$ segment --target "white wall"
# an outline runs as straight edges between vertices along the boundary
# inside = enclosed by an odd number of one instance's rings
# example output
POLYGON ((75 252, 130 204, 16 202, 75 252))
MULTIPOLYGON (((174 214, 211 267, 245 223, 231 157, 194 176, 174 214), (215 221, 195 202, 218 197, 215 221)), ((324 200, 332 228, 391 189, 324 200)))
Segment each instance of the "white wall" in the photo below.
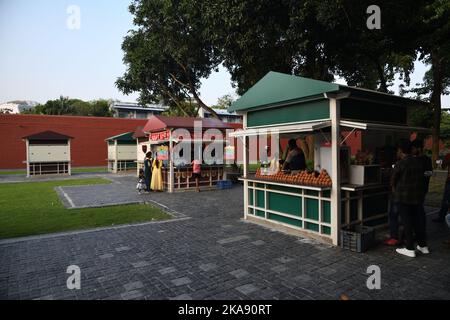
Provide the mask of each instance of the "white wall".
POLYGON ((117 147, 117 153, 118 151, 117 159, 120 160, 136 160, 137 158, 137 152, 136 147, 133 143, 133 145, 120 145, 120 143, 117 147))
POLYGON ((68 145, 29 145, 29 162, 51 162, 66 161, 70 161, 70 154, 68 145))

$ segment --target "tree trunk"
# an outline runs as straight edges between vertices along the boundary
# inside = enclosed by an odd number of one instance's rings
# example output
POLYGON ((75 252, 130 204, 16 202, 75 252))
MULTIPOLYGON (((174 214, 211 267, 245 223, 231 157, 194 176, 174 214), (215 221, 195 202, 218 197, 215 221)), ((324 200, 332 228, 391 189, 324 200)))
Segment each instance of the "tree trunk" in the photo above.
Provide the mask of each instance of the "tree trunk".
POLYGON ((217 113, 210 107, 205 104, 201 99, 196 92, 194 88, 191 88, 191 92, 194 98, 200 107, 204 109, 211 114, 214 118, 219 119, 219 117, 217 113))
POLYGON ((430 98, 433 108, 433 119, 432 142, 432 161, 434 168, 436 165, 436 161, 439 156, 439 148, 441 113, 441 105, 442 83, 442 63, 438 53, 433 51, 431 54, 432 68, 433 86, 432 90, 431 99, 430 98))
POLYGON ((380 86, 379 91, 381 92, 388 93, 387 83, 385 75, 384 68, 379 64, 381 63, 377 62, 377 71, 379 78, 380 82, 380 86))

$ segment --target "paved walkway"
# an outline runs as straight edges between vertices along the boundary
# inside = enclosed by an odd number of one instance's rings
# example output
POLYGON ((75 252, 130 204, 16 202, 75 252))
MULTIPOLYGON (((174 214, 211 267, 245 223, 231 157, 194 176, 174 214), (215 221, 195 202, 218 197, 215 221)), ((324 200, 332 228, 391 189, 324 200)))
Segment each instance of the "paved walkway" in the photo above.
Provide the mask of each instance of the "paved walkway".
MULTIPOLYGON (((394 254, 393 249, 380 246, 364 254, 354 253, 308 240, 290 236, 242 221, 242 188, 237 186, 230 190, 190 193, 132 195, 138 199, 154 201, 192 218, 120 228, 10 242, 0 241, 0 298, 7 299, 337 299, 343 292, 353 299, 450 299, 450 251, 442 246, 442 240, 450 236, 447 227, 428 223, 432 254, 411 259, 394 254), (70 264, 81 267, 81 290, 69 290, 66 285, 67 277, 66 269, 70 264), (368 275, 366 271, 369 265, 378 265, 381 269, 381 290, 369 290, 366 285, 368 275)), ((134 192, 135 180, 123 176, 103 190, 91 187, 63 188, 77 207, 105 200, 107 192, 110 199, 117 200, 126 187, 134 192), (91 196, 83 201, 75 195, 84 192, 91 196)))

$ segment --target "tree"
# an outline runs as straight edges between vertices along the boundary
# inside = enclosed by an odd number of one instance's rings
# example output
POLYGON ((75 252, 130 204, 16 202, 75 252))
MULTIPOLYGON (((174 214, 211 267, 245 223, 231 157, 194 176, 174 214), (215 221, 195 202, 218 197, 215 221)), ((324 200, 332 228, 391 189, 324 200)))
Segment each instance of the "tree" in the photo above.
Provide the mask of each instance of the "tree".
POLYGON ((367 16, 366 11, 373 2, 368 0, 356 1, 346 0, 300 0, 296 1, 282 0, 278 1, 262 0, 213 0, 203 3, 203 18, 208 29, 208 34, 222 56, 223 63, 228 69, 239 94, 243 93, 269 71, 278 71, 326 81, 333 81, 335 75, 340 75, 351 85, 387 92, 395 74, 401 74, 407 82, 415 57, 416 44, 409 40, 415 35, 409 29, 417 24, 417 6, 411 6, 407 0, 387 1, 382 4, 383 24, 381 30, 368 30, 366 23, 367 16))
POLYGON ((219 98, 215 106, 214 107, 218 109, 228 109, 235 100, 235 98, 230 94, 226 94, 219 98))
POLYGON ((433 164, 439 157, 439 140, 441 128, 441 118, 442 114, 441 101, 441 95, 445 94, 449 94, 450 82, 450 2, 443 0, 435 0, 423 6, 422 23, 420 29, 418 29, 419 36, 419 45, 420 59, 431 67, 426 73, 423 83, 414 91, 420 95, 424 94, 428 95, 433 108, 433 119, 432 134, 433 138, 432 153, 433 164))
POLYGON ((202 18, 206 27, 206 33, 217 48, 224 65, 230 72, 233 84, 237 87, 238 94, 242 94, 268 72, 272 70, 291 74, 293 63, 291 46, 286 34, 289 24, 289 1, 285 0, 276 1, 266 0, 212 0, 199 3, 203 13, 202 18))
POLYGON ((197 103, 190 101, 181 101, 180 103, 179 101, 180 107, 171 107, 167 110, 163 112, 163 115, 170 116, 186 116, 186 113, 195 117, 196 115, 195 111, 197 113, 199 109, 197 103))
POLYGON ((125 74, 116 81, 117 87, 126 94, 136 91, 140 91, 140 100, 142 104, 159 102, 161 98, 167 105, 178 108, 179 112, 186 116, 196 116, 198 110, 194 111, 185 108, 185 101, 195 100, 199 107, 203 108, 214 116, 218 117, 216 113, 202 101, 198 93, 201 83, 201 79, 209 76, 212 70, 217 69, 220 62, 218 55, 205 33, 208 29, 203 23, 201 10, 195 1, 185 0, 174 1, 164 0, 134 0, 130 6, 130 11, 134 16, 134 23, 138 29, 129 31, 122 45, 125 54, 123 59, 127 67, 125 74))
POLYGON ((79 99, 72 99, 60 97, 60 99, 54 100, 49 100, 44 104, 37 105, 35 108, 29 110, 24 113, 33 114, 58 115, 70 115, 87 116, 108 117, 113 116, 109 108, 109 104, 107 100, 96 100, 87 102, 79 99))

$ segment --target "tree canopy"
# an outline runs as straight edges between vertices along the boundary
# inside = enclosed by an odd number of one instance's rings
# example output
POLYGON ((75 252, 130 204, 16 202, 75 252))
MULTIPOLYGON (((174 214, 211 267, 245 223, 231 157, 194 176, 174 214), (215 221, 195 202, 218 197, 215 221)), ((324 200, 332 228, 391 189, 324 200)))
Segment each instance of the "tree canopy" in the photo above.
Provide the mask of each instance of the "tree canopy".
POLYGON ((128 66, 125 74, 116 81, 118 88, 126 94, 136 91, 140 91, 140 102, 144 104, 162 101, 167 105, 178 108, 179 112, 187 116, 195 116, 197 112, 184 107, 186 101, 195 100, 199 107, 204 108, 215 116, 217 114, 203 102, 198 93, 202 78, 207 78, 213 70, 217 68, 220 62, 219 56, 206 35, 207 27, 203 24, 201 8, 197 6, 195 1, 187 0, 174 1, 156 0, 141 1, 135 0, 130 7, 130 11, 134 16, 134 24, 138 26, 136 30, 130 30, 123 43, 122 47, 125 53, 123 62, 128 66))
POLYGON ((129 8, 134 17, 135 28, 129 31, 123 43, 124 61, 128 69, 116 82, 118 88, 126 94, 136 91, 140 93, 141 103, 157 102, 161 101, 187 116, 195 116, 198 110, 193 110, 184 103, 195 101, 197 108, 204 108, 214 115, 213 111, 202 100, 198 92, 202 79, 207 78, 221 63, 230 71, 232 83, 238 94, 244 93, 269 71, 275 71, 328 81, 333 81, 338 76, 344 79, 348 84, 389 93, 394 80, 397 76, 410 87, 410 74, 414 69, 414 61, 419 59, 430 66, 422 84, 413 88, 432 103, 434 144, 433 151, 435 156, 440 131, 441 97, 449 87, 450 29, 450 0, 415 0, 413 6, 409 0, 387 0, 380 3, 380 28, 368 28, 367 21, 371 15, 368 9, 374 3, 370 0, 278 0, 211 0, 207 1, 185 0, 134 0, 129 8))
POLYGON ((32 109, 26 111, 23 113, 32 114, 57 115, 68 115, 87 116, 108 117, 112 116, 109 106, 109 102, 105 100, 84 101, 79 99, 70 99, 65 97, 61 97, 58 99, 52 100, 48 100, 46 103, 38 105, 32 109))

